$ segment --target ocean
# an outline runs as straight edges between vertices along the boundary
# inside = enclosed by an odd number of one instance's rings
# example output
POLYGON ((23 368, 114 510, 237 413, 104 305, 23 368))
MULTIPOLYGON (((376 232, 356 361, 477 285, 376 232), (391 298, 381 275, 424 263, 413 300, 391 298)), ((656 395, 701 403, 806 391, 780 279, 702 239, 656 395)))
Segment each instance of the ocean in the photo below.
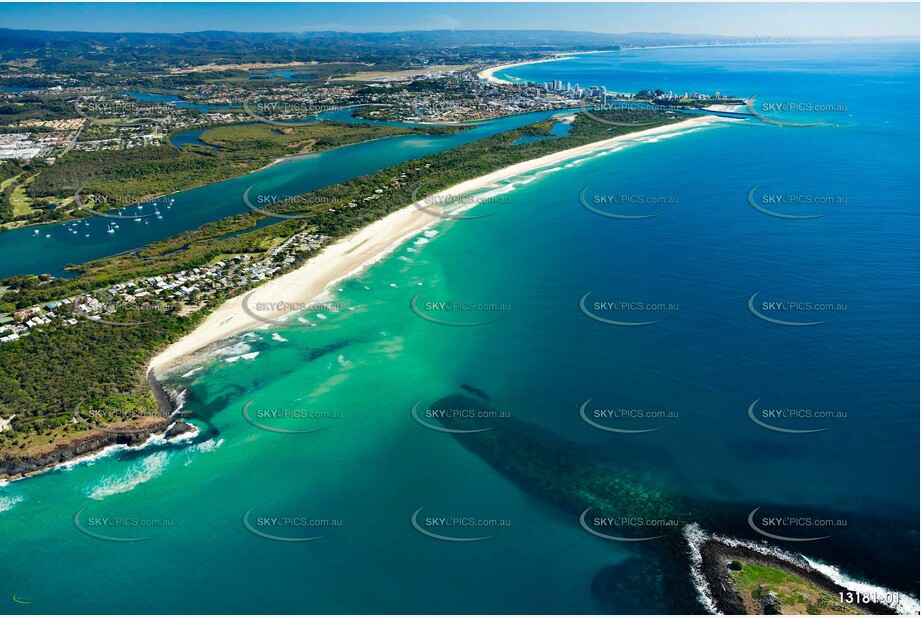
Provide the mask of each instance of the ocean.
MULTIPOLYGON (((550 117, 559 111, 545 111, 494 119, 476 124, 473 128, 450 135, 408 135, 369 141, 307 155, 287 157, 272 165, 242 176, 161 197, 151 201, 109 212, 127 218, 118 220, 107 217, 86 216, 80 220, 4 231, 0 233, 0 278, 27 273, 46 273, 58 276, 74 276, 65 267, 136 249, 182 232, 195 229, 208 222, 249 211, 242 196, 251 187, 254 196, 278 200, 342 182, 410 160, 439 152, 550 117), (120 226, 111 234, 106 232, 113 221, 120 226)), ((171 142, 177 146, 197 142, 203 130, 190 130, 173 136, 171 142)), ((328 117, 340 121, 355 121, 347 110, 339 110, 328 117)), ((132 196, 113 196, 120 203, 134 203, 132 196)), ((93 208, 93 201, 87 200, 89 208, 93 208)))
MULTIPOLYGON (((7 592, 32 603, 15 609, 37 613, 597 613, 703 611, 695 598, 679 597, 642 565, 657 556, 656 542, 616 542, 587 533, 576 515, 506 473, 517 461, 541 460, 541 451, 507 452, 486 461, 438 421, 439 401, 460 393, 483 404, 471 422, 479 429, 534 426, 583 458, 614 462, 632 482, 692 501, 717 533, 768 541, 746 523, 753 507, 799 520, 782 531, 787 537, 835 536, 835 541, 770 543, 840 567, 847 575, 918 597, 918 183, 918 43, 846 44, 653 49, 589 55, 508 69, 499 77, 541 82, 555 79, 627 93, 644 88, 757 97, 756 109, 771 119, 822 126, 778 126, 754 118, 674 131, 523 175, 491 190, 496 198, 469 210, 481 218, 449 220, 416 235, 370 268, 334 286, 319 306, 289 322, 242 334, 173 371, 165 385, 177 392, 200 433, 184 442, 125 449, 0 487, 0 534, 4 540, 3 582, 7 592), (836 513, 834 529, 802 523, 823 513, 836 513), (631 585, 611 584, 611 568, 631 585)), ((544 486, 570 478, 563 469, 544 486)))

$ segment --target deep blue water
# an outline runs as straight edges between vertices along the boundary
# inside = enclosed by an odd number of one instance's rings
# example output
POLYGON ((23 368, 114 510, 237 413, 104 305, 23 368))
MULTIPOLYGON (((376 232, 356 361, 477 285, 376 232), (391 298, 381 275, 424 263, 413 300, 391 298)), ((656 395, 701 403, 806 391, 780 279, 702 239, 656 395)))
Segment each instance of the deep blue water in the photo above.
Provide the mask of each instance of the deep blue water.
MULTIPOLYGON (((842 104, 847 110, 828 114, 778 112, 778 117, 828 120, 829 126, 794 128, 747 120, 667 133, 504 182, 506 202, 477 207, 495 216, 448 222, 406 241, 393 255, 331 291, 346 310, 307 315, 318 327, 275 327, 246 334, 175 372, 168 385, 187 390, 186 408, 206 431, 195 445, 119 454, 0 488, 0 532, 15 566, 4 581, 19 596, 42 601, 22 608, 35 613, 101 610, 157 612, 612 613, 656 611, 669 592, 648 581, 609 584, 603 596, 592 585, 601 569, 652 556, 655 543, 617 543, 586 534, 574 516, 521 489, 446 435, 419 427, 407 412, 415 400, 430 403, 467 385, 488 393, 494 407, 573 441, 578 452, 594 453, 721 514, 728 527, 710 531, 761 539, 744 524, 753 503, 789 516, 811 516, 820 508, 843 513, 852 525, 833 531, 837 543, 786 543, 782 548, 839 564, 848 574, 918 596, 919 415, 918 374, 918 62, 916 45, 800 45, 796 46, 632 51, 522 67, 511 73, 530 80, 596 81, 614 91, 625 74, 642 87, 655 87, 664 74, 683 81, 682 88, 762 91, 765 100, 842 104), (507 518, 511 525, 483 543, 446 543, 422 536, 410 526, 409 515, 420 507, 434 515, 507 518), (261 406, 342 411, 327 432, 292 437, 259 430, 242 420, 241 409, 250 400, 261 406), (259 514, 340 518, 343 524, 315 543, 278 543, 255 537, 240 524, 248 508, 259 514), (494 324, 460 329, 429 323, 410 312, 409 300, 422 291, 426 299, 502 303, 510 307, 494 324), (172 518, 176 523, 143 543, 107 543, 81 535, 72 524, 78 508, 86 515, 172 518), (596 407, 673 411, 673 418, 604 420, 610 428, 660 430, 644 434, 611 434, 582 422, 578 407, 589 398, 596 407), (763 418, 779 428, 828 430, 804 435, 771 431, 749 420, 748 407, 757 399, 761 408, 845 411, 847 417, 823 419, 763 418), (596 312, 607 319, 656 323, 631 328, 595 322, 578 308, 585 293, 595 300, 673 304, 674 310, 596 312), (780 301, 835 303, 837 312, 774 311, 761 303, 780 301), (826 322, 808 327, 781 326, 755 317, 746 303, 757 292, 755 308, 774 320, 826 322), (150 571, 167 557, 174 582, 167 595, 150 571), (793 204, 761 199, 775 195, 833 199, 823 204, 793 204), (605 217, 584 207, 585 203, 609 214, 655 217, 629 220, 605 217), (615 204, 594 198, 623 195, 644 200, 615 204), (799 221, 763 213, 782 215, 828 215, 799 221)), ((691 597, 681 607, 700 612, 691 597)))
MULTIPOLYGON (((772 126, 750 120, 701 131, 598 160, 540 183, 541 201, 575 204, 573 211, 547 211, 556 234, 521 257, 531 269, 568 290, 560 300, 560 309, 585 292, 678 303, 681 309, 658 325, 635 331, 582 323, 580 313, 553 327, 557 335, 540 344, 554 346, 561 357, 574 348, 581 350, 577 379, 567 371, 565 383, 545 375, 548 392, 590 393, 601 385, 607 393, 645 393, 663 405, 687 409, 691 416, 676 437, 692 456, 662 470, 688 488, 722 498, 748 494, 873 510, 912 511, 918 504, 917 280, 918 276, 918 190, 917 45, 880 45, 814 45, 638 50, 514 68, 509 74, 532 81, 558 79, 626 91, 659 87, 746 95, 761 92, 758 101, 791 101, 843 105, 847 111, 772 113, 776 119, 829 122, 828 126, 801 128, 772 126), (759 398, 772 407, 797 406, 848 411, 846 421, 776 424, 790 428, 834 427, 824 433, 792 436, 763 430, 747 419, 747 405, 759 398), (755 318, 745 303, 757 291, 761 300, 809 300, 847 304, 846 311, 821 316, 828 324, 802 328, 778 326, 755 318), (624 206, 620 212, 661 215, 637 221, 609 220, 580 208, 575 194, 586 186, 589 196, 619 193, 675 198, 677 204, 624 206), (780 214, 828 214, 814 220, 788 220, 761 214, 745 198, 754 186, 756 202, 769 195, 844 198, 846 205, 766 205, 780 214)), ((517 371, 501 353, 521 354, 525 351, 498 345, 494 370, 517 371)), ((536 244, 547 238, 529 227, 549 225, 542 219, 515 229, 536 244)), ((812 321, 808 314, 794 311, 793 321, 812 321)), ((666 440, 657 434, 647 438, 652 444, 666 440)), ((536 395, 535 410, 548 399, 536 395)), ((550 316, 529 312, 538 322, 550 316)))

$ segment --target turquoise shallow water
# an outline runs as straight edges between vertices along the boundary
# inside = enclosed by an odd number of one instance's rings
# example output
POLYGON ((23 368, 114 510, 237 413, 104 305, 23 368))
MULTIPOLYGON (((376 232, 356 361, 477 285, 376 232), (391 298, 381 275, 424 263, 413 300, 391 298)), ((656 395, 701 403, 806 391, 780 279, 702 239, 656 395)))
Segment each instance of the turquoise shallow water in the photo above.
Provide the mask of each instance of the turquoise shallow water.
MULTIPOLYGON (((845 563, 850 574, 918 595, 917 582, 865 569, 880 556, 896 570, 913 574, 917 563, 918 449, 917 333, 918 193, 917 47, 892 45, 763 47, 640 51, 522 67, 513 73, 527 79, 597 82, 616 90, 622 74, 653 88, 665 76, 699 89, 759 90, 774 101, 841 102, 848 110, 820 117, 834 126, 796 129, 745 121, 670 134, 517 178, 499 202, 472 210, 491 217, 452 221, 413 237, 385 260, 331 290, 331 304, 285 326, 257 329, 178 369, 169 380, 202 432, 189 443, 121 453, 0 487, 0 529, 5 545, 3 588, 34 603, 14 609, 29 612, 467 612, 604 613, 657 610, 660 601, 647 591, 602 599, 591 586, 599 570, 648 550, 591 537, 572 516, 521 490, 449 436, 416 424, 409 411, 471 386, 488 394, 491 407, 570 439, 587 452, 599 452, 680 494, 730 512, 735 504, 781 505, 798 515, 831 508, 853 518, 854 526, 835 532, 852 551, 831 553, 820 544, 790 544, 785 548, 845 563), (755 291, 766 301, 802 300, 846 305, 846 310, 822 313, 818 327, 787 327, 760 320, 746 306, 755 291), (587 425, 578 409, 589 398, 597 407, 674 411, 675 418, 603 421, 620 429, 661 428, 647 434, 612 434, 587 425), (762 407, 846 411, 845 419, 764 419, 782 428, 829 430, 809 435, 769 431, 748 419, 748 407, 757 398, 762 407), (592 320, 578 308, 586 292, 591 300, 666 303, 678 309, 596 313, 625 321, 662 321, 645 327, 616 327, 592 320), (485 525, 425 528, 445 535, 495 537, 471 544, 440 541, 416 532, 409 519, 419 509, 424 517, 470 517, 495 521, 485 525), (759 197, 771 194, 846 197, 844 204, 775 205, 759 197), (501 304, 507 310, 437 313, 424 303, 450 301, 501 304), (413 314, 409 301, 418 294, 422 314, 452 321, 497 320, 485 326, 440 326, 413 314), (746 195, 758 184, 754 201, 783 214, 831 214, 820 219, 794 220, 769 216, 751 207, 746 195), (668 198, 655 203, 609 205, 594 198, 615 195, 668 198), (255 530, 280 536, 325 538, 307 542, 277 542, 258 536, 242 524, 246 512, 255 530), (658 215, 640 220, 607 219, 580 204, 582 190, 588 204, 612 214, 658 215), (152 536, 137 542, 102 541, 79 532, 74 521, 86 529, 114 537, 152 536), (273 410, 308 411, 322 417, 275 419, 258 414, 273 410), (273 428, 321 431, 283 435, 246 422, 244 411, 273 428), (880 531, 860 528, 861 517, 873 515, 890 524, 880 531), (263 518, 317 519, 308 525, 274 525, 263 518), (129 521, 103 526, 101 517, 122 517, 129 521), (131 518, 170 524, 135 526, 131 518), (882 534, 875 550, 861 541, 882 534)), ((807 322, 815 313, 773 311, 754 305, 771 317, 807 322)), ((730 532, 744 535, 746 510, 730 532)))

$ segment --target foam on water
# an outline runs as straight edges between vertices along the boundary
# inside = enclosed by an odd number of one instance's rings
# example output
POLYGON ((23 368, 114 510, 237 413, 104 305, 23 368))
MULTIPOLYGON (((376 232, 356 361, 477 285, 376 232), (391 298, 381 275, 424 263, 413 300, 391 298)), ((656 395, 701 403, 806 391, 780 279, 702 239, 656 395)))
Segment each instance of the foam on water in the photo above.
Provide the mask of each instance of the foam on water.
POLYGON ((241 341, 215 350, 208 353, 207 356, 214 357, 238 356, 251 351, 251 347, 245 342, 241 341))
POLYGON ((0 513, 7 511, 11 509, 17 504, 24 500, 23 496, 19 495, 14 495, 10 496, 0 495, 0 513))
MULTIPOLYGON (((115 453, 130 448, 126 445, 118 444, 113 444, 93 453, 72 459, 62 463, 58 464, 51 469, 54 471, 66 471, 82 465, 92 465, 99 460, 115 453)), ((135 448, 142 448, 143 446, 135 448)))
POLYGON ((172 416, 176 415, 182 410, 184 406, 186 401, 187 389, 183 389, 182 391, 177 391, 173 390, 171 393, 171 397, 175 404, 175 407, 171 415, 172 416))
POLYGON ((823 574, 836 583, 855 592, 868 595, 898 612, 905 615, 921 615, 921 603, 918 599, 872 584, 855 579, 847 575, 836 567, 803 556, 804 560, 813 568, 823 574), (890 603, 884 603, 885 599, 891 599, 890 603))
POLYGON ((204 368, 203 366, 199 366, 181 375, 182 378, 186 378, 191 376, 200 371, 204 368))
POLYGON ((709 588, 702 572, 702 556, 700 552, 700 545, 706 540, 707 536, 697 524, 690 524, 685 527, 683 532, 689 544, 691 557, 691 573, 693 584, 697 592, 697 598, 707 611, 712 614, 720 614, 711 595, 709 588))
POLYGON ((910 596, 867 582, 860 581, 845 574, 838 568, 810 558, 802 554, 794 554, 773 546, 707 533, 696 524, 689 524, 683 531, 691 552, 692 566, 692 577, 700 602, 712 613, 718 613, 710 589, 702 572, 702 560, 700 548, 705 541, 714 540, 735 547, 741 547, 794 564, 813 569, 825 575, 837 584, 857 593, 866 594, 901 614, 918 615, 921 611, 921 605, 918 600, 910 596))
POLYGON ((148 482, 161 476, 168 464, 168 453, 163 451, 152 454, 132 465, 123 473, 119 475, 113 475, 105 477, 87 492, 87 496, 92 499, 101 501, 110 496, 131 491, 141 484, 148 482))
POLYGON ((191 423, 188 424, 192 427, 192 429, 175 438, 171 438, 169 441, 170 443, 177 444, 190 443, 201 433, 201 429, 197 426, 191 423))
POLYGON ((190 466, 196 454, 212 452, 224 444, 224 438, 212 438, 192 446, 186 450, 187 459, 183 466, 190 466))

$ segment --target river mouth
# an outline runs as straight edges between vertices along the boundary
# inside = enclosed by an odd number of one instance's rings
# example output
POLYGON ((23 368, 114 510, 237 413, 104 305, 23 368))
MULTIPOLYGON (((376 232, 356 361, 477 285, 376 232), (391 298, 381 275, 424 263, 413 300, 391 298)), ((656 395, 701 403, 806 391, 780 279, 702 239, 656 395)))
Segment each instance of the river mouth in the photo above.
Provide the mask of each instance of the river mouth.
MULTIPOLYGON (((160 216, 148 217, 151 208, 136 214, 137 207, 128 208, 132 214, 142 215, 140 221, 123 221, 114 233, 106 232, 110 220, 104 217, 86 217, 79 221, 79 233, 73 233, 73 222, 57 223, 0 232, 0 278, 27 273, 47 273, 65 277, 70 276, 65 267, 137 249, 157 241, 220 219, 249 211, 242 197, 250 185, 265 194, 297 195, 346 181, 409 160, 439 152, 544 119, 557 112, 547 111, 505 117, 476 124, 473 128, 450 135, 414 135, 390 137, 340 147, 308 155, 292 155, 275 164, 242 176, 171 194, 169 208, 159 208, 160 216)), ((180 134, 182 143, 197 143, 203 128, 180 134)), ((350 110, 339 110, 336 114, 341 114, 350 110)))
MULTIPOLYGON (((702 130, 664 132, 538 169, 490 188, 497 200, 463 212, 479 218, 445 219, 401 239, 388 253, 281 315, 255 305, 289 300, 253 296, 247 307, 280 323, 263 321, 184 359, 163 381, 182 398, 182 418, 199 430, 184 441, 113 451, 88 461, 0 486, 0 530, 10 558, 4 586, 41 612, 330 613, 689 615, 750 613, 777 606, 803 613, 854 608, 872 613, 917 613, 917 378, 915 293, 916 213, 916 137, 903 129, 915 122, 880 93, 911 103, 917 64, 880 85, 873 66, 888 66, 877 48, 828 45, 621 51, 616 79, 630 89, 681 78, 714 89, 763 82, 803 98, 837 93, 853 108, 849 126, 818 130, 732 121, 702 130), (848 202, 820 219, 783 219, 759 211, 762 195, 846 193, 848 202), (802 321, 824 323, 800 327, 768 322, 775 302, 800 299, 846 301, 848 310, 802 321), (166 595, 149 569, 175 555, 166 595), (807 418, 802 411, 844 411, 846 415, 807 418), (782 70, 797 57, 801 72, 782 70)), ((288 193, 383 160, 441 148, 441 137, 390 139, 285 161, 245 178, 185 193, 159 222, 122 222, 120 228, 165 226, 173 213, 201 211, 205 222, 243 204, 243 191, 288 193)), ((527 82, 570 78, 589 85, 611 72, 597 55, 510 70, 527 82)), ((13 251, 0 244, 0 264, 57 264, 62 258, 40 240, 13 251)), ((60 242, 77 261, 84 234, 60 242)), ((355 241, 342 255, 355 257, 376 239, 355 241)), ((113 360, 99 353, 91 363, 111 369, 113 360)))

